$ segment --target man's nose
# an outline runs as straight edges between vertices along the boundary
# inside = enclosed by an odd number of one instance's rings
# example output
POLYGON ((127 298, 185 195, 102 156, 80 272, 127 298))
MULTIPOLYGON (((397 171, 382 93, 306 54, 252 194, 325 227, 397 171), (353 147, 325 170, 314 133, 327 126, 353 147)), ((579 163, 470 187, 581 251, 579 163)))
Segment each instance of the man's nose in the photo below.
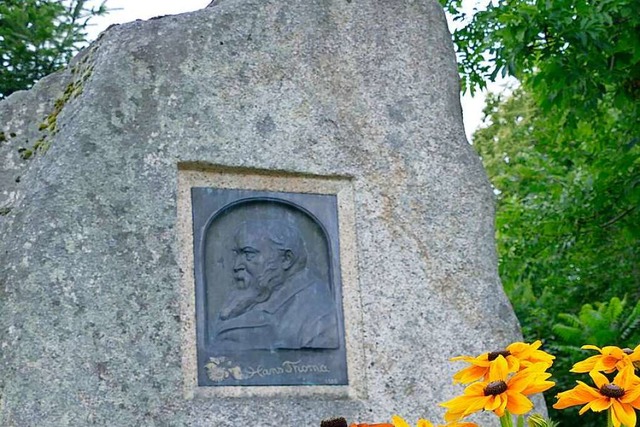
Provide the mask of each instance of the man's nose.
POLYGON ((237 256, 239 257, 235 257, 234 263, 233 267, 234 271, 244 270, 245 268, 244 263, 241 257, 237 256))

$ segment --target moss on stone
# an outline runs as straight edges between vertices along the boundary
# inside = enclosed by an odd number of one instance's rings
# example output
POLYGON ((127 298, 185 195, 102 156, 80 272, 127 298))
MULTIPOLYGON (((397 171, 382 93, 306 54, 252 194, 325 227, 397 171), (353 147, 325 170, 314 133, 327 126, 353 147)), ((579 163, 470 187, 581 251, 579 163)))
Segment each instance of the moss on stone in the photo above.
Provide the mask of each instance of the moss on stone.
POLYGON ((22 147, 18 149, 18 152, 20 156, 23 160, 27 160, 31 158, 33 156, 34 152, 33 150, 29 148, 22 147))
POLYGON ((68 103, 80 95, 83 91, 83 85, 90 77, 93 71, 93 66, 91 62, 96 47, 94 46, 87 55, 70 69, 73 79, 66 87, 62 95, 54 101, 53 109, 38 126, 38 130, 44 132, 43 136, 37 140, 31 148, 22 148, 17 151, 24 160, 28 159, 38 152, 44 153, 48 150, 51 144, 50 138, 58 132, 58 116, 68 103))

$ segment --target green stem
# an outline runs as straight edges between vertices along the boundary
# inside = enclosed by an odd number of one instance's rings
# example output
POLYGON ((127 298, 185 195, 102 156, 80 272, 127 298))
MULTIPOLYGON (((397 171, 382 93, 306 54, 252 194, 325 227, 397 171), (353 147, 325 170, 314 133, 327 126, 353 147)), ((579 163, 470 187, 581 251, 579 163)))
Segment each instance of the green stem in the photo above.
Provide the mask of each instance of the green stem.
POLYGON ((607 427, 613 427, 612 410, 612 408, 609 408, 607 411, 607 427))
POLYGON ((524 417, 523 415, 519 415, 517 418, 517 427, 524 427, 524 417))
POLYGON ((505 410, 504 415, 500 417, 500 421, 501 427, 513 427, 513 423, 511 415, 508 411, 505 410))

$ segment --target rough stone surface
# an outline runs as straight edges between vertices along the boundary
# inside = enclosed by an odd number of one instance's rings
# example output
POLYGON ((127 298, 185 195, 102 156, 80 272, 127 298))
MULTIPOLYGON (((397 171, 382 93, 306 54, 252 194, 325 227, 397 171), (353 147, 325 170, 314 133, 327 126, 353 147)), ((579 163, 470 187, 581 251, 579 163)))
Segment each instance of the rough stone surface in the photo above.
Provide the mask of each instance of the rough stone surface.
POLYGON ((239 426, 311 426, 336 415, 363 422, 386 421, 392 413, 435 418, 443 412, 435 405, 462 390, 451 384, 451 356, 495 349, 519 337, 516 319, 502 291, 497 274, 493 235, 493 202, 490 188, 478 158, 464 138, 454 54, 442 11, 434 0, 292 0, 222 0, 199 12, 112 27, 68 69, 0 103, 0 131, 16 135, 0 143, 0 347, 0 426, 239 426), (175 230, 178 163, 187 162, 315 175, 352 177, 355 199, 359 286, 361 298, 367 397, 359 400, 285 397, 252 399, 184 399, 182 392, 178 250, 175 230), (16 151, 41 139, 50 147, 23 161, 16 151), (47 120, 56 122, 52 129, 38 129, 47 120))

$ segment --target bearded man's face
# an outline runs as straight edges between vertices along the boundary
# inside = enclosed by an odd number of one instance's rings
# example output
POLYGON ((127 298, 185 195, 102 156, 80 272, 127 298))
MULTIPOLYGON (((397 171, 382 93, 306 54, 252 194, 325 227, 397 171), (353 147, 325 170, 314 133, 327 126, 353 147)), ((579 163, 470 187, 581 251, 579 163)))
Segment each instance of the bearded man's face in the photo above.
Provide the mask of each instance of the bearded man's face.
POLYGON ((240 230, 235 238, 233 273, 233 277, 236 284, 236 289, 230 293, 227 302, 218 315, 222 320, 238 316, 246 312, 256 305, 269 299, 274 289, 284 282, 284 269, 282 265, 282 254, 273 245, 266 236, 251 235, 244 230, 240 230))
POLYGON ((233 276, 238 289, 245 289, 249 291, 256 291, 264 296, 268 297, 273 289, 282 283, 284 271, 282 267, 282 255, 280 251, 276 249, 266 236, 262 236, 250 235, 241 229, 235 237, 233 276))

